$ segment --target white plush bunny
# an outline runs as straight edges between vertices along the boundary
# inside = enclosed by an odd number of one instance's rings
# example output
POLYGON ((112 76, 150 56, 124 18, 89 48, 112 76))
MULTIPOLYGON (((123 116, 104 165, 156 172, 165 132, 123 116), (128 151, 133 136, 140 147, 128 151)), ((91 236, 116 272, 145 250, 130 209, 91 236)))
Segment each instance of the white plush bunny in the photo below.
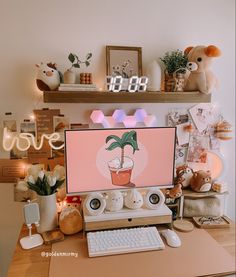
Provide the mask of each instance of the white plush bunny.
POLYGON ((106 205, 106 209, 109 211, 118 211, 122 209, 123 207, 123 194, 118 190, 113 190, 106 193, 107 194, 106 205))
POLYGON ((134 189, 133 189, 129 191, 128 191, 126 196, 125 197, 125 205, 127 208, 134 209, 138 209, 142 207, 143 203, 143 198, 141 194, 138 190, 134 189))

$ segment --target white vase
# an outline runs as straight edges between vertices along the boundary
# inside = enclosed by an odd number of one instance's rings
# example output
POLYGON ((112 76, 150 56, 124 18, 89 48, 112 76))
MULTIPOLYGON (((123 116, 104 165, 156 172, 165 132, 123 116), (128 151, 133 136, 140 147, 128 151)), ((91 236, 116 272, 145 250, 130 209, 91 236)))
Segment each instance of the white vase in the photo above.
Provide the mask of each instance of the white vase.
POLYGON ((156 60, 153 60, 147 67, 147 74, 146 74, 148 78, 148 83, 147 87, 148 91, 160 91, 161 89, 161 68, 159 64, 158 64, 156 60))
POLYGON ((40 233, 41 233, 55 229, 58 225, 58 218, 56 200, 56 192, 55 194, 49 195, 44 196, 38 195, 39 208, 40 214, 40 218, 39 227, 37 227, 37 231, 40 233))
POLYGON ((63 79, 64 83, 67 84, 74 84, 76 80, 76 75, 74 71, 68 69, 68 70, 64 72, 63 79))

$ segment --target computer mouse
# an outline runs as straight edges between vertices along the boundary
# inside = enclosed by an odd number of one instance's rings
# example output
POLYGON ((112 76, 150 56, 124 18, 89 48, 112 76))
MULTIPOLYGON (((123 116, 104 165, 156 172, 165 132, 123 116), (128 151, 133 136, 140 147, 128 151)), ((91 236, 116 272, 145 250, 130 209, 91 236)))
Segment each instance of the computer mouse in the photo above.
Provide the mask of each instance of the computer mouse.
POLYGON ((165 238, 168 245, 172 247, 180 247, 181 245, 181 241, 179 237, 174 231, 169 229, 165 229, 165 230, 160 231, 160 234, 165 238))

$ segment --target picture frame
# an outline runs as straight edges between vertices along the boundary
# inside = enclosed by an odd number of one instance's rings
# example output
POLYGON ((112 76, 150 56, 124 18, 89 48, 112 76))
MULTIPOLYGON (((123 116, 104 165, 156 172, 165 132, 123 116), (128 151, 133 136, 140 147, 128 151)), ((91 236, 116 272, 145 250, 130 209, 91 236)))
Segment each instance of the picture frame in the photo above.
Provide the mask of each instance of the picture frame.
POLYGON ((142 49, 141 47, 119 46, 106 46, 106 74, 109 76, 121 76, 124 78, 129 78, 133 76, 138 76, 138 77, 142 76, 142 49))
POLYGON ((13 120, 3 120, 3 128, 7 128, 8 133, 9 132, 13 132, 13 133, 17 131, 17 125, 16 120, 12 119, 13 120))
POLYGON ((30 122, 25 121, 23 122, 21 122, 20 125, 20 132, 23 133, 29 133, 33 135, 35 138, 36 134, 36 123, 34 122, 28 121, 30 122))

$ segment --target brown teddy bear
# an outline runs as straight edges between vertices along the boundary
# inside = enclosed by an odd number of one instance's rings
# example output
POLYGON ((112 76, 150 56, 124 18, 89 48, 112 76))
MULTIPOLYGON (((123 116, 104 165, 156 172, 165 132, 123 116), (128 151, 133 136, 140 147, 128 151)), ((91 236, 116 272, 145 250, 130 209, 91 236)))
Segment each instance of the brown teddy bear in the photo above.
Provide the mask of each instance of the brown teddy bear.
POLYGON ((212 186, 212 182, 211 175, 210 171, 198 170, 200 171, 194 172, 193 176, 190 181, 190 186, 193 191, 198 192, 206 192, 210 190, 212 186))
POLYGON ((218 82, 216 77, 210 69, 210 66, 213 58, 217 57, 221 55, 220 49, 213 45, 208 45, 210 46, 205 46, 187 47, 184 52, 187 56, 188 60, 187 67, 190 72, 189 76, 186 83, 184 90, 187 91, 199 91, 203 93, 211 93, 213 89, 217 86, 218 82))

